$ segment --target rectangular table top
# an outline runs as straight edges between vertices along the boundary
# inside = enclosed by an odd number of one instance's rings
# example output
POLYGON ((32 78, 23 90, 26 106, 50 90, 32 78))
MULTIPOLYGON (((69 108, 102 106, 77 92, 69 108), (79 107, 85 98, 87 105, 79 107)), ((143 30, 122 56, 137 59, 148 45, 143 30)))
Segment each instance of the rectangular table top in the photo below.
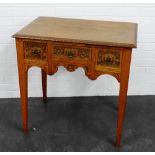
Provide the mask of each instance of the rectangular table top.
POLYGON ((89 20, 75 19, 65 18, 45 17, 39 17, 33 21, 28 25, 12 36, 18 38, 38 39, 43 40, 60 41, 65 42, 80 43, 96 45, 116 46, 123 47, 128 47, 133 48, 137 46, 137 24, 135 23, 121 22, 103 21, 89 20))

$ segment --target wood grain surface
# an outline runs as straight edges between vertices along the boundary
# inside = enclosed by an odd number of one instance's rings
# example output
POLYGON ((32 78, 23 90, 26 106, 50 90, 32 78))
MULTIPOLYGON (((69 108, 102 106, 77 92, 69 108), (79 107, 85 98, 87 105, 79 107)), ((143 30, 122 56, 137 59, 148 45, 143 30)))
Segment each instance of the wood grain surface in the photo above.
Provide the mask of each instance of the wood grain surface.
POLYGON ((137 40, 136 42, 137 34, 137 23, 117 22, 105 21, 87 20, 63 18, 47 17, 39 17, 36 19, 31 23, 15 34, 14 33, 13 37, 18 38, 38 39, 45 40, 57 41, 66 42, 81 43, 99 45, 115 46, 124 47, 129 47, 133 48, 137 46, 137 40))

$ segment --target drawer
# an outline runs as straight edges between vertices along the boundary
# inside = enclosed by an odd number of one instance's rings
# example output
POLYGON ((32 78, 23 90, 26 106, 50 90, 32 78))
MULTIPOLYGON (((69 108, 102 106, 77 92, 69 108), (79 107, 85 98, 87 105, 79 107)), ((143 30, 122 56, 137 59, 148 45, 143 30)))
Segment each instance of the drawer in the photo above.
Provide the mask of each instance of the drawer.
POLYGON ((91 59, 91 48, 84 46, 73 45, 67 44, 61 45, 63 44, 53 44, 55 45, 51 45, 53 46, 52 55, 55 59, 67 59, 68 61, 73 60, 77 60, 86 61, 90 59, 91 59))
POLYGON ((23 42, 24 50, 24 55, 25 59, 31 60, 35 60, 46 61, 47 57, 47 43, 45 42, 37 42, 31 41, 33 42, 29 41, 25 41, 23 42))
POLYGON ((97 51, 96 62, 95 69, 98 71, 111 72, 118 73, 120 72, 121 64, 122 53, 123 49, 121 48, 115 48, 109 47, 111 48, 98 48, 97 51))

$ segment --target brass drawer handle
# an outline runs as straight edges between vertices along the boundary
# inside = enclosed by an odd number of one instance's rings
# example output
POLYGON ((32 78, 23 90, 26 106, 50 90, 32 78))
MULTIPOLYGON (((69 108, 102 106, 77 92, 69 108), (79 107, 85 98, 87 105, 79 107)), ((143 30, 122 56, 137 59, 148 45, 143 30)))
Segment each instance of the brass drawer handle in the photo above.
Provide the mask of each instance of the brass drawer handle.
POLYGON ((32 49, 32 56, 37 57, 39 57, 41 53, 41 51, 35 48, 36 49, 32 49))
POLYGON ((66 51, 66 53, 67 57, 72 58, 74 58, 76 54, 74 51, 68 50, 70 51, 66 51))

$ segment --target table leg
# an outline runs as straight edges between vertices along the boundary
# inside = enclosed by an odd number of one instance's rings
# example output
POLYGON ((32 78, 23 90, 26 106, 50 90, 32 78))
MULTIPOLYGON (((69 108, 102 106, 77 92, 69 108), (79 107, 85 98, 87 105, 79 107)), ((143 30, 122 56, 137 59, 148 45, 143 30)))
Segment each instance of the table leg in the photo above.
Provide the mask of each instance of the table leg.
POLYGON ((47 101, 47 73, 42 69, 41 68, 42 78, 42 86, 43 98, 43 102, 46 103, 47 101))
POLYGON ((17 56, 18 63, 18 67, 19 81, 20 90, 21 104, 22 117, 23 123, 23 129, 26 134, 28 131, 28 72, 26 68, 25 69, 24 57, 23 48, 23 44, 22 40, 18 39, 16 39, 17 56))
POLYGON ((27 72, 23 73, 22 71, 19 71, 19 80, 20 88, 21 104, 22 115, 23 123, 23 128, 24 132, 28 132, 28 81, 27 76, 28 76, 27 72))
POLYGON ((120 146, 121 141, 121 137, 122 131, 123 123, 125 112, 126 106, 127 94, 128 86, 129 72, 130 68, 131 54, 131 50, 129 49, 125 51, 124 50, 122 57, 121 72, 120 83, 119 100, 118 113, 117 126, 116 141, 116 145, 119 146, 120 146))

